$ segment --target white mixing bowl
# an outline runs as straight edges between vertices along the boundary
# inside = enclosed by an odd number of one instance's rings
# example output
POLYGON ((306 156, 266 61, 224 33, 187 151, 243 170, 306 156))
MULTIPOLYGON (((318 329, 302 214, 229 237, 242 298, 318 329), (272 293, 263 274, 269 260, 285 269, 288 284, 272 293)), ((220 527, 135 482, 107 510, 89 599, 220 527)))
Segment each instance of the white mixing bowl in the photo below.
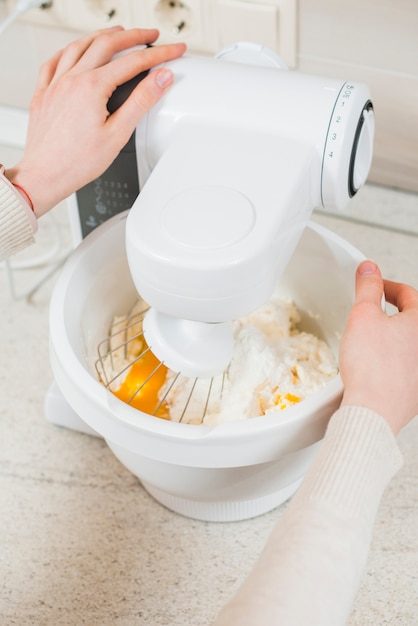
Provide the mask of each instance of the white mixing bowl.
MULTIPOLYGON (((50 305, 50 331, 51 361, 55 379, 65 399, 82 420, 104 438, 118 459, 139 478, 146 490, 165 506, 184 515, 210 521, 240 520, 264 513, 282 503, 294 493, 311 463, 330 417, 339 404, 342 392, 341 378, 337 375, 320 391, 298 404, 277 413, 238 422, 209 426, 174 423, 147 415, 120 401, 98 381, 94 364, 97 358, 97 345, 106 337, 113 315, 126 313, 136 301, 137 296, 129 273, 124 246, 126 213, 111 219, 89 235, 68 260, 58 280, 50 305)), ((339 342, 354 298, 354 272, 364 255, 330 231, 310 222, 280 282, 282 291, 293 298, 298 308, 304 312, 303 325, 305 330, 321 333, 337 355, 339 342)))

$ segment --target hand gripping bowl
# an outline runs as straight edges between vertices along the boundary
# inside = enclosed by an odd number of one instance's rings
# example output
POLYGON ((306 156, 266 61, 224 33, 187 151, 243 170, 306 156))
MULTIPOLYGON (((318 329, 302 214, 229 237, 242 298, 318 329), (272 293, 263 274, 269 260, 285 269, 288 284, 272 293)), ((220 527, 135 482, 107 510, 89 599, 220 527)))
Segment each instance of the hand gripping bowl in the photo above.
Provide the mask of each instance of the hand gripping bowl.
MULTIPOLYGON (((84 422, 105 439, 109 447, 124 466, 137 476, 147 491, 158 501, 170 509, 187 516, 208 521, 231 521, 254 517, 272 509, 286 500, 294 493, 313 459, 330 417, 339 404, 342 392, 342 381, 338 375, 321 390, 298 404, 276 413, 241 421, 213 426, 174 423, 145 414, 120 401, 98 381, 94 363, 97 358, 97 346, 106 335, 113 316, 130 309, 137 297, 129 271, 125 251, 125 214, 120 214, 108 221, 88 236, 68 260, 56 284, 50 307, 50 339, 51 361, 56 382, 67 403, 84 422)), ((364 258, 359 251, 327 229, 310 221, 280 281, 280 290, 292 297, 303 314, 304 329, 319 332, 337 354, 339 342, 354 296, 354 276, 357 265, 364 258)))

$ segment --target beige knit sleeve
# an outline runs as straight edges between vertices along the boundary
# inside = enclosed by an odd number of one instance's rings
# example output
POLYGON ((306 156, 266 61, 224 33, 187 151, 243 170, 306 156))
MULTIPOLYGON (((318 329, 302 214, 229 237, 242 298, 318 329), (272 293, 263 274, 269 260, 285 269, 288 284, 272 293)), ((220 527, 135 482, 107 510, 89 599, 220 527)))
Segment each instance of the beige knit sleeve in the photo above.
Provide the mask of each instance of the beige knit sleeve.
POLYGON ((0 261, 28 246, 35 241, 34 234, 37 229, 37 220, 27 203, 19 192, 4 176, 0 175, 0 261))
POLYGON ((381 416, 371 411, 357 407, 343 407, 332 417, 321 448, 301 487, 276 524, 258 561, 231 601, 223 609, 215 623, 218 626, 344 626, 349 616, 367 559, 375 517, 383 492, 391 478, 402 464, 402 457, 390 428, 381 416))

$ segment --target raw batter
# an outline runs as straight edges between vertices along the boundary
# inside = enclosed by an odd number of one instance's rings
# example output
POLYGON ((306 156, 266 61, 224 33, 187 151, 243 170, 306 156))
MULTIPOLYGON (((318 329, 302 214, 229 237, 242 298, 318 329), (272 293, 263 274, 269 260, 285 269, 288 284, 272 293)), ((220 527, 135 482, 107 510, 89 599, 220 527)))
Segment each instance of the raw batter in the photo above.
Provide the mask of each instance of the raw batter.
MULTIPOLYGON (((266 304, 251 314, 232 323, 235 346, 233 358, 225 376, 219 375, 212 380, 200 378, 196 384, 192 378, 180 377, 171 389, 176 374, 165 368, 150 379, 132 403, 136 407, 152 413, 159 400, 163 402, 163 412, 160 416, 185 423, 201 423, 214 424, 245 419, 286 408, 299 402, 322 387, 337 374, 338 368, 331 350, 325 342, 312 334, 299 330, 300 314, 292 301, 274 293, 266 304), (193 395, 189 398, 193 386, 193 395)), ((126 330, 127 320, 140 309, 144 308, 143 303, 138 303, 128 317, 114 318, 112 334, 117 330, 118 335, 112 339, 115 350, 111 359, 106 362, 107 377, 109 381, 119 372, 125 372, 111 384, 112 391, 127 402, 135 392, 139 382, 143 382, 158 362, 148 363, 152 355, 148 354, 130 369, 128 364, 143 350, 144 344, 137 340, 131 344, 132 337, 138 330, 138 323, 126 330), (117 349, 122 342, 121 333, 124 340, 129 339, 127 349, 117 349)))

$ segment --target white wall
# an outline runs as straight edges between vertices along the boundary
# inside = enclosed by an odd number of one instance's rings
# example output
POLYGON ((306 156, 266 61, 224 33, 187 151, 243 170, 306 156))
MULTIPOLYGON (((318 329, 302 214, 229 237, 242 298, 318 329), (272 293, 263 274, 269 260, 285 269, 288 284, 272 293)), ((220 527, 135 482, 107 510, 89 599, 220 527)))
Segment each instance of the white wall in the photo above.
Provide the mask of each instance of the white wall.
POLYGON ((418 191, 418 4, 416 0, 299 0, 299 22, 298 67, 305 71, 339 76, 344 78, 366 82, 370 86, 375 106, 377 127, 374 160, 370 178, 380 183, 418 191))
MULTIPOLYGON (((388 185, 418 191, 418 6, 415 0, 299 0, 298 55, 298 67, 304 71, 367 82, 371 88, 376 111, 377 127, 374 158, 370 180, 388 185)), ((37 27, 18 22, 0 37, 0 58, 8 60, 0 65, 0 103, 27 108, 34 87, 39 64, 76 36, 77 32, 37 27)), ((0 16, 5 13, 4 3, 0 1, 0 16)))

